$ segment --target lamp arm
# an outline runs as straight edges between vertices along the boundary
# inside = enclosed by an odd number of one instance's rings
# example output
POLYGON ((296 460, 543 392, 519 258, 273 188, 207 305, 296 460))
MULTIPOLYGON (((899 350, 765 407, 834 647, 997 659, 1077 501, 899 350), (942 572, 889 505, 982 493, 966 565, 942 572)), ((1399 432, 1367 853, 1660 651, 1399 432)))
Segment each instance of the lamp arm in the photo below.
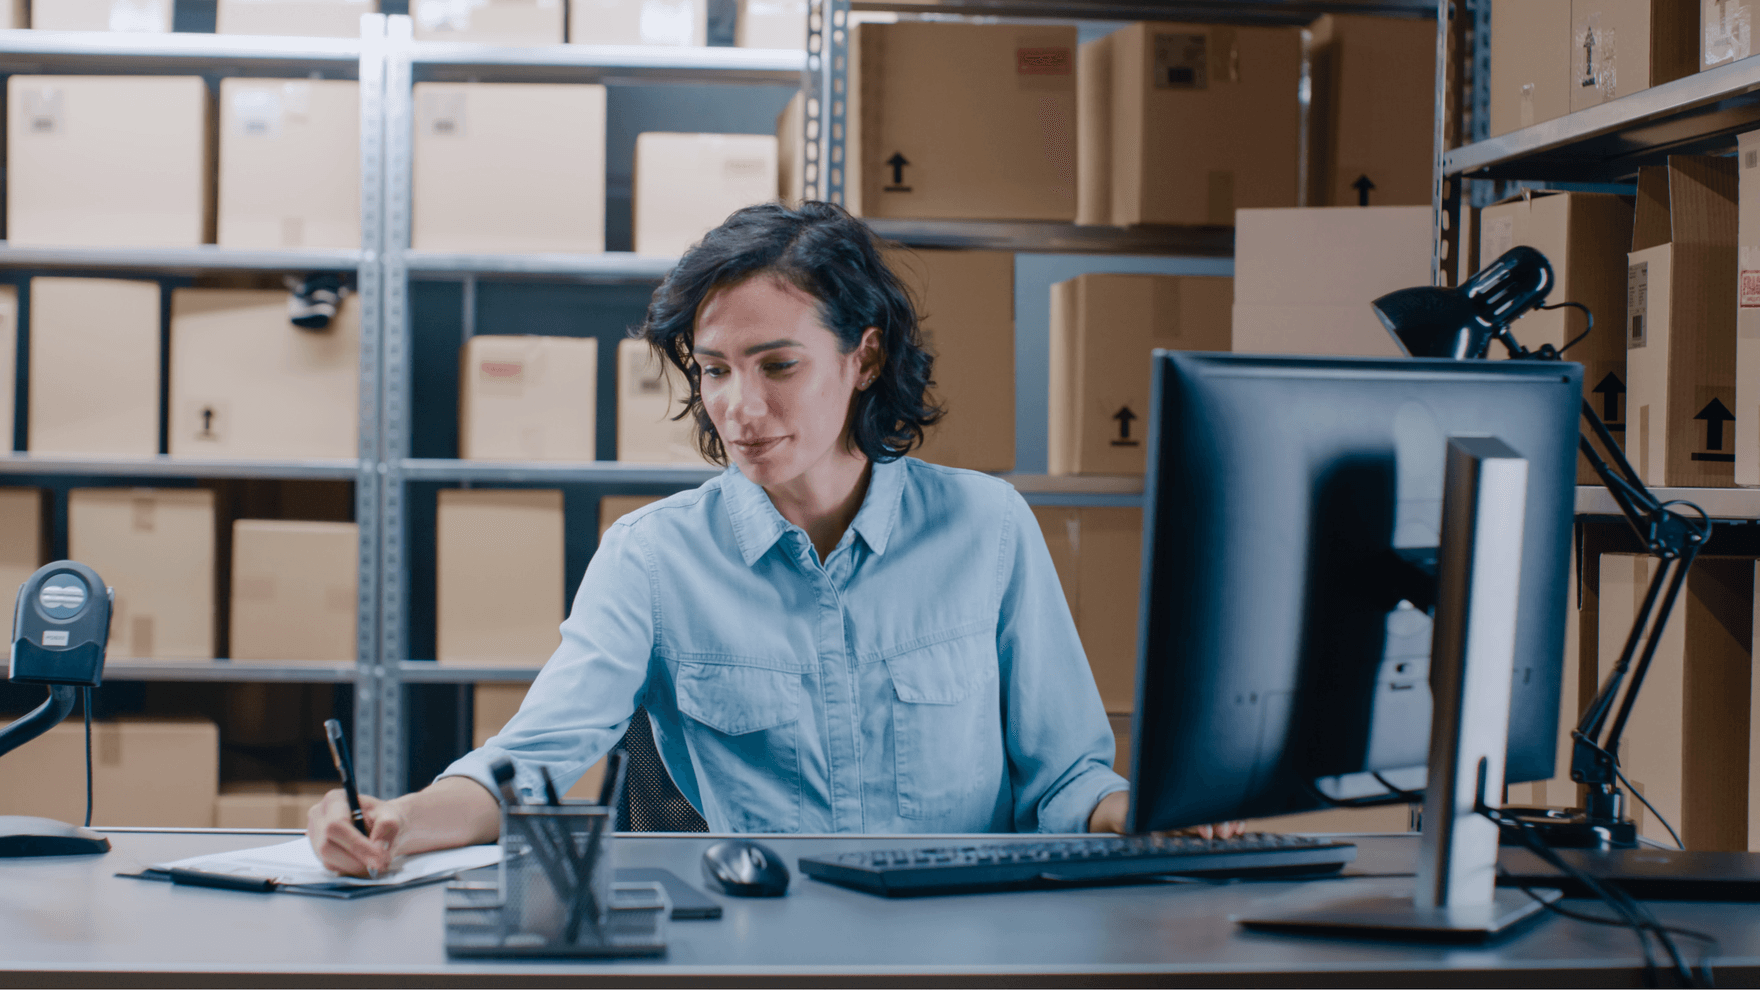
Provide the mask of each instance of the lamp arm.
POLYGON ((66 718, 73 709, 76 687, 64 685, 50 685, 48 698, 34 710, 0 730, 0 757, 47 732, 66 718))

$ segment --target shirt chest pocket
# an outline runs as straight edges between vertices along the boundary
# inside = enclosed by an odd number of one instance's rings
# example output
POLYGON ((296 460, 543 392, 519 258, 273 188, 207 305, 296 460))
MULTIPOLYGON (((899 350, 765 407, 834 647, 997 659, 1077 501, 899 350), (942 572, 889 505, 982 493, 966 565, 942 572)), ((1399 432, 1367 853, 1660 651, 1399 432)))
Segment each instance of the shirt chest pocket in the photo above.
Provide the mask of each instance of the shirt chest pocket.
POLYGON ((986 631, 894 654, 884 659, 891 682, 896 781, 900 816, 915 820, 941 820, 950 832, 973 830, 960 824, 968 819, 987 823, 1005 774, 996 656, 994 637, 986 631))
POLYGON ((737 831, 792 832, 799 830, 802 796, 799 744, 804 689, 800 673, 734 664, 679 663, 674 684, 679 712, 688 719, 683 726, 705 803, 718 806, 719 818, 737 831))

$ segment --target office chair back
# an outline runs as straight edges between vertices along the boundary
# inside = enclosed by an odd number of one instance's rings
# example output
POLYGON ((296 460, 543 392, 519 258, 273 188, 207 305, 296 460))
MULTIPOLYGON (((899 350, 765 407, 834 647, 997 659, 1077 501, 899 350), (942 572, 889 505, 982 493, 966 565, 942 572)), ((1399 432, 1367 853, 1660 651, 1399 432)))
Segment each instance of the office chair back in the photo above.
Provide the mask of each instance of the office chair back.
POLYGON ((651 832, 708 832, 706 822, 674 784, 658 753, 645 707, 637 707, 622 743, 627 753, 627 769, 623 798, 618 811, 616 829, 620 831, 651 832))

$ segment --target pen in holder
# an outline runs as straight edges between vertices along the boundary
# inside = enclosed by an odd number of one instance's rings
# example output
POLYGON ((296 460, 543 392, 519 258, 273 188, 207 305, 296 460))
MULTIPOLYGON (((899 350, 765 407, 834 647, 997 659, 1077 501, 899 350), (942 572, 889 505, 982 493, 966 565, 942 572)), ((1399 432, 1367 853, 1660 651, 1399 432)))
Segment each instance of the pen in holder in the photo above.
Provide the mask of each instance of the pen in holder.
POLYGON ((608 918, 612 875, 610 829, 612 810, 597 804, 503 806, 501 834, 503 853, 500 876, 503 922, 508 930, 559 947, 573 946, 584 938, 596 938, 608 918))

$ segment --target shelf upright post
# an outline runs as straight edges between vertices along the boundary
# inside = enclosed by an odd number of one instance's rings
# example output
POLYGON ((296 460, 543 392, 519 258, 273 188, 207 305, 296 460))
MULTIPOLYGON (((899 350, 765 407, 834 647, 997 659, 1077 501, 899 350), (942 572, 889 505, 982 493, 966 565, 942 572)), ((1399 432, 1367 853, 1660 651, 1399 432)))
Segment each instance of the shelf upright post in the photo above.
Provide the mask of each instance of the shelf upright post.
POLYGON ((1433 285, 1453 286, 1459 259, 1458 254, 1464 247, 1460 234, 1461 178, 1447 176, 1444 171, 1444 156, 1459 143, 1461 110, 1460 85, 1463 78, 1464 32, 1468 19, 1458 8, 1467 0, 1437 0, 1437 42, 1435 120, 1433 167, 1433 285))
POLYGON ((379 703, 379 539, 378 468, 381 458, 379 398, 383 287, 380 261, 383 245, 383 132, 385 44, 385 15, 367 14, 361 17, 361 49, 358 75, 360 99, 360 180, 361 256, 356 278, 360 323, 358 468, 355 479, 355 514, 358 530, 357 622, 357 675, 353 683, 355 699, 354 737, 356 777, 374 793, 381 793, 377 741, 382 731, 382 709, 379 703))
POLYGON ((845 205, 845 155, 847 139, 848 56, 851 26, 849 22, 850 0, 811 0, 808 19, 807 60, 804 73, 803 143, 805 162, 802 190, 806 199, 816 198, 841 205, 845 205))
POLYGON ((406 15, 387 16, 384 104, 384 211, 382 365, 380 407, 381 460, 377 466, 379 478, 380 615, 379 636, 380 675, 377 682, 381 715, 379 738, 380 794, 386 797, 401 795, 407 788, 402 686, 398 665, 407 655, 407 573, 402 462, 409 456, 411 380, 407 251, 410 239, 413 116, 412 109, 412 67, 413 21, 406 15))

